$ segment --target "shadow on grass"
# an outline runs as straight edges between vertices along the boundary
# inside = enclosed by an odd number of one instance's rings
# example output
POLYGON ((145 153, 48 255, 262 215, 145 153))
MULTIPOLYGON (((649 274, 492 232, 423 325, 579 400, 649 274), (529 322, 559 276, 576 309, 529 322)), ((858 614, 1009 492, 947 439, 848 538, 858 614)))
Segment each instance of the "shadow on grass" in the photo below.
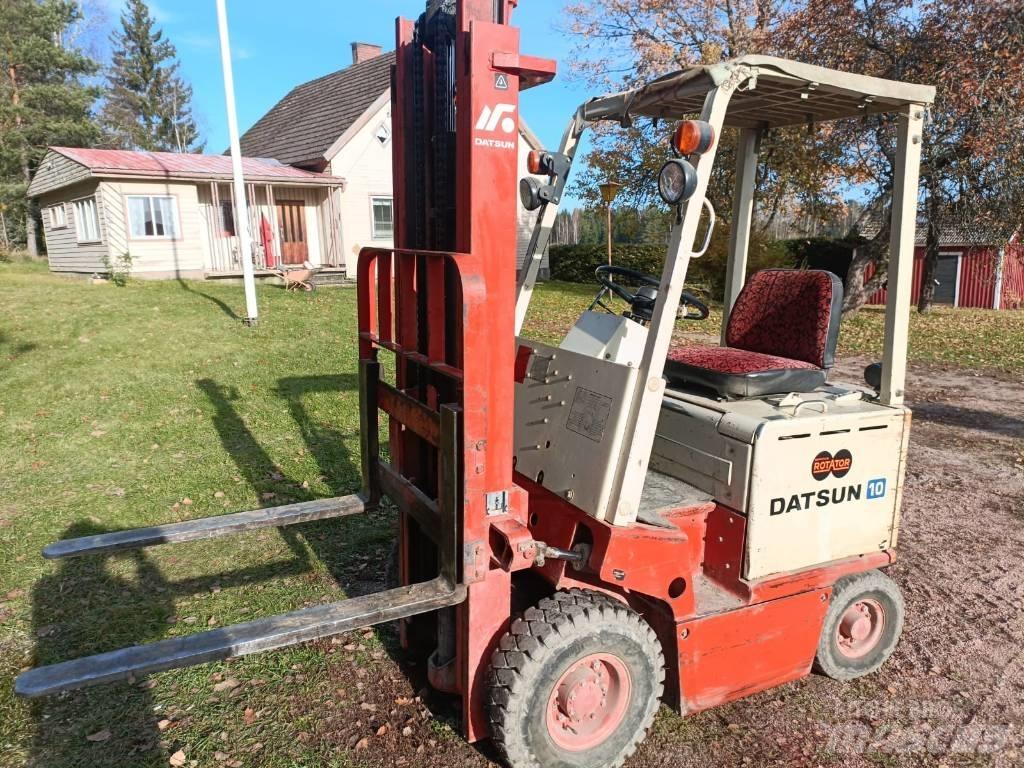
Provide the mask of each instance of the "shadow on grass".
POLYGON ((222 300, 205 292, 197 290, 188 283, 190 282, 178 277, 177 281, 182 290, 200 297, 204 298, 218 306, 223 312, 231 318, 237 320, 241 319, 232 307, 222 300))
POLYGON ((14 362, 17 358, 26 354, 38 348, 38 344, 31 342, 14 343, 6 333, 0 331, 0 363, 5 362, 14 362))
MULTIPOLYGON (((57 573, 38 581, 33 592, 33 626, 38 638, 35 665, 43 665, 165 638, 176 595, 201 593, 216 585, 225 586, 269 580, 325 568, 334 583, 352 597, 384 589, 384 568, 395 525, 392 512, 385 508, 365 515, 280 528, 280 533, 294 555, 290 560, 170 583, 141 549, 113 556, 90 556, 63 561, 57 573), (108 561, 130 557, 135 570, 134 578, 112 574, 108 561)), ((166 766, 167 755, 161 747, 150 690, 145 683, 106 685, 32 702, 32 716, 37 725, 30 766, 34 768, 166 766), (91 742, 86 736, 106 731, 111 735, 91 742)), ((357 387, 356 375, 285 378, 279 381, 278 392, 299 427, 307 447, 334 495, 356 492, 360 475, 345 446, 355 437, 321 423, 309 413, 303 399, 316 393, 340 393, 357 387)), ((234 407, 239 393, 206 378, 195 383, 214 407, 213 423, 223 445, 243 477, 259 495, 273 494, 265 506, 312 500, 315 494, 286 478, 234 407)), ((378 636, 391 655, 401 662, 394 628, 380 626, 378 636)), ((96 526, 82 522, 65 530, 64 539, 107 532, 96 526)))
MULTIPOLYGON (((33 627, 37 637, 35 664, 43 665, 162 638, 174 609, 169 584, 141 550, 117 557, 130 558, 135 571, 134 579, 113 574, 109 566, 111 557, 95 556, 64 560, 55 574, 39 580, 32 591, 33 627)), ((77 766, 96 768, 166 766, 167 756, 158 744, 159 734, 148 687, 144 683, 101 686, 33 701, 30 708, 37 727, 29 765, 35 768, 70 768, 77 766)), ((66 539, 103 533, 108 530, 85 522, 70 526, 63 534, 66 539)))
MULTIPOLYGON (((310 570, 316 567, 309 553, 323 566, 337 585, 353 596, 374 591, 383 584, 382 557, 380 553, 390 539, 390 527, 380 511, 345 519, 324 521, 280 528, 279 532, 297 559, 310 570)), ((215 408, 213 422, 224 448, 232 458, 240 474, 256 493, 266 498, 266 507, 313 500, 317 496, 297 482, 286 477, 245 423, 234 404, 239 398, 238 392, 205 378, 195 383, 215 408)), ((278 391, 299 427, 307 447, 334 496, 358 492, 360 473, 346 449, 346 440, 351 441, 354 435, 347 435, 316 420, 308 412, 302 399, 313 393, 340 393, 357 387, 357 377, 352 375, 285 378, 279 381, 278 391)))

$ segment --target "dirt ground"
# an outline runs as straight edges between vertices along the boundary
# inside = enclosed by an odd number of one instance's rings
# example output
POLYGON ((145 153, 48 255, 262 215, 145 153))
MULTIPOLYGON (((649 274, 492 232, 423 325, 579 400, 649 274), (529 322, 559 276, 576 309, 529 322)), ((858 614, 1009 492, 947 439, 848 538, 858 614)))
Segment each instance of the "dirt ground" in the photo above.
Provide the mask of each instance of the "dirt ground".
MULTIPOLYGON (((914 416, 898 561, 889 571, 904 591, 908 615, 903 638, 894 657, 880 672, 849 684, 814 676, 684 720, 663 708, 649 737, 627 764, 633 768, 733 766, 1024 766, 1024 384, 1008 377, 979 375, 960 368, 912 367, 907 387, 914 416)), ((490 746, 470 747, 454 736, 452 704, 426 695, 420 667, 381 656, 336 666, 339 686, 356 681, 356 696, 321 718, 316 733, 301 734, 320 746, 370 765, 481 766, 493 764, 490 746)), ((838 369, 835 381, 857 382, 864 361, 848 361, 838 369)), ((296 717, 306 714, 310 702, 297 702, 296 717)))

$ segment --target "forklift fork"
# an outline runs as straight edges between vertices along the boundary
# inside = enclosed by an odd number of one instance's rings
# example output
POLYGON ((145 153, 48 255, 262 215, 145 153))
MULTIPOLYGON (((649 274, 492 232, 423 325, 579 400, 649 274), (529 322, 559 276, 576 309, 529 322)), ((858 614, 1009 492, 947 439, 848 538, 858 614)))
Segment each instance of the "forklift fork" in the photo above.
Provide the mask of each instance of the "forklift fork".
POLYGON ((361 513, 376 508, 382 488, 400 508, 421 521, 434 524, 429 529, 438 546, 438 575, 428 581, 191 635, 126 648, 28 670, 16 678, 15 691, 22 696, 35 697, 248 654, 285 647, 456 605, 466 600, 466 586, 459 581, 456 553, 458 536, 460 429, 461 408, 441 405, 436 422, 439 453, 439 497, 436 503, 379 457, 379 386, 394 395, 395 390, 380 381, 380 364, 366 359, 360 362, 360 400, 363 489, 359 494, 59 541, 45 548, 44 557, 55 559, 102 554, 169 543, 186 542, 361 513))

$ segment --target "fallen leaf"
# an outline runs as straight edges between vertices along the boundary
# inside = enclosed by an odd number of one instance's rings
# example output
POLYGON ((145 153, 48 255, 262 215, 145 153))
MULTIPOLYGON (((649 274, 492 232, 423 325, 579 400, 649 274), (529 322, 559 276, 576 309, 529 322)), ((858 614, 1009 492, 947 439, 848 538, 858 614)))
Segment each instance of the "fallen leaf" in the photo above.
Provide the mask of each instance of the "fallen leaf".
POLYGON ((185 753, 181 750, 177 750, 169 759, 169 764, 177 768, 186 764, 186 758, 185 753))
POLYGON ((251 725, 256 719, 256 715, 253 709, 248 706, 244 711, 244 721, 247 725, 251 725))
POLYGON ((402 731, 402 735, 405 737, 411 736, 413 732, 412 728, 408 726, 406 726, 402 731))
POLYGON ((98 430, 94 430, 90 433, 92 437, 100 437, 107 433, 106 432, 102 430, 96 429, 98 430))
POLYGON ((239 681, 233 678, 230 678, 214 685, 213 690, 217 692, 232 690, 240 685, 239 681))
POLYGON ((161 733, 171 727, 172 723, 169 719, 163 719, 157 722, 157 726, 158 729, 161 733))
POLYGON ((86 736, 86 739, 91 742, 102 742, 108 740, 111 735, 110 729, 105 729, 86 736))
POLYGON ((229 755, 225 753, 220 751, 216 751, 213 756, 217 762, 223 762, 229 759, 229 755))
POLYGON ((225 494, 223 491, 217 491, 214 493, 214 497, 220 499, 220 498, 224 498, 225 494))
POLYGON ((368 748, 369 744, 369 740, 368 737, 364 737, 357 742, 355 746, 355 750, 362 750, 368 748))
POLYGON ((187 506, 193 504, 193 500, 190 498, 186 497, 182 499, 182 504, 187 506))
POLYGON ((383 736, 388 730, 388 724, 383 724, 377 729, 376 734, 378 736, 383 736))

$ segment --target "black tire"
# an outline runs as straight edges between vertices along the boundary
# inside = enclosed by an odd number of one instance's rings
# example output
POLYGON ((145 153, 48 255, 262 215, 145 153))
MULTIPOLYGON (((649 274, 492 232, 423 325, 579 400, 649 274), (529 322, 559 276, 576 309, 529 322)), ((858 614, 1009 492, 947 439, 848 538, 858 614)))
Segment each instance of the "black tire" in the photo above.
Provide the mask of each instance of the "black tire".
POLYGON ((875 672, 891 656, 900 638, 904 624, 905 604, 898 586, 878 569, 841 578, 834 586, 830 605, 825 617, 814 665, 816 671, 836 680, 847 681, 875 672), (838 638, 839 627, 847 610, 863 600, 872 605, 872 610, 879 606, 884 618, 876 641, 861 656, 854 658, 841 650, 838 638))
POLYGON ((634 752, 651 725, 659 707, 665 675, 664 655, 655 633, 641 616, 616 600, 596 592, 574 589, 557 593, 527 610, 501 639, 493 655, 489 678, 488 711, 493 739, 512 768, 600 768, 619 766, 634 752), (629 679, 629 693, 622 718, 602 742, 582 750, 565 749, 554 741, 548 729, 548 707, 560 677, 581 660, 595 654, 611 655, 627 670, 629 679))

